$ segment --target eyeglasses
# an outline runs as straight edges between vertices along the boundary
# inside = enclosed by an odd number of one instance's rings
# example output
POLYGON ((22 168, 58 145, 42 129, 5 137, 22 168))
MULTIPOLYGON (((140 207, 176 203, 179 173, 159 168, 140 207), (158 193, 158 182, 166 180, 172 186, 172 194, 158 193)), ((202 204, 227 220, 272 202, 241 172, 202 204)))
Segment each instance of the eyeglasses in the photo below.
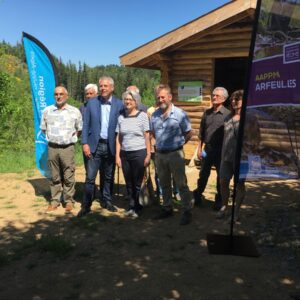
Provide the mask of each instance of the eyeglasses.
POLYGON ((213 94, 212 95, 213 97, 217 97, 218 98, 223 97, 223 95, 213 94))
POLYGON ((124 98, 124 101, 136 101, 134 99, 130 98, 124 98))
POLYGON ((55 93, 54 96, 61 96, 65 95, 65 93, 55 93))

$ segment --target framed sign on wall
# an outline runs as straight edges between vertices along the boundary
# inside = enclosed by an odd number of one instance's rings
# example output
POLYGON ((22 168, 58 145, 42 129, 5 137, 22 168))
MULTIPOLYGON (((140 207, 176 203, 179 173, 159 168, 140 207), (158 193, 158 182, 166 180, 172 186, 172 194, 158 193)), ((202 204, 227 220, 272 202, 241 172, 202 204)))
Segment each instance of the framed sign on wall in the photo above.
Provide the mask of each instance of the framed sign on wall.
POLYGON ((202 81, 179 81, 178 84, 178 101, 191 102, 200 102, 202 101, 202 97, 203 83, 202 81))

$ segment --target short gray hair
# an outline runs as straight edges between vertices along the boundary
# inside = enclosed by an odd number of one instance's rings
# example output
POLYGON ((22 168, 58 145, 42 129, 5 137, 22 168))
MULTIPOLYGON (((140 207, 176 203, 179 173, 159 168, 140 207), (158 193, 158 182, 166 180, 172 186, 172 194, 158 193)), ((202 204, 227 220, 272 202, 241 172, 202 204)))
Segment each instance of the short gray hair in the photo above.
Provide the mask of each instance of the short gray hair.
POLYGON ((108 76, 103 76, 99 78, 99 83, 104 80, 106 80, 113 86, 114 86, 114 82, 113 78, 112 78, 108 76))
POLYGON ((134 91, 138 93, 140 93, 139 88, 137 86, 133 85, 129 86, 126 88, 126 91, 134 91))
POLYGON ((141 104, 141 98, 140 94, 135 91, 125 91, 122 95, 122 99, 124 103, 125 98, 129 95, 131 95, 133 99, 136 103, 137 107, 141 104))
POLYGON ((84 89, 85 93, 86 92, 90 89, 93 89, 97 94, 98 92, 98 86, 96 84, 90 83, 91 84, 87 84, 84 89))
POLYGON ((214 87, 213 94, 214 94, 216 90, 218 90, 222 91, 224 99, 226 100, 227 99, 229 95, 227 90, 223 87, 216 87, 215 89, 214 87))

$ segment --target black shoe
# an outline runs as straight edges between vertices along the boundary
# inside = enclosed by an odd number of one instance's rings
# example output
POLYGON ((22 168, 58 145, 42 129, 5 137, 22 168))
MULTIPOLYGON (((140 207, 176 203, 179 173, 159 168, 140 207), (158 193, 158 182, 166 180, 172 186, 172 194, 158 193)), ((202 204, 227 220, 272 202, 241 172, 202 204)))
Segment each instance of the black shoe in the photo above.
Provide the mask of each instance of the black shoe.
POLYGON ((154 220, 164 219, 169 217, 173 216, 173 211, 171 208, 170 210, 162 209, 160 213, 156 216, 155 215, 154 220))
POLYGON ((117 212, 117 208, 111 204, 109 203, 106 204, 106 209, 111 212, 117 212))
POLYGON ((218 201, 215 201, 214 205, 213 206, 213 210, 218 211, 222 208, 222 202, 218 201))
POLYGON ((196 189, 193 191, 193 195, 195 202, 195 206, 202 206, 203 198, 205 197, 201 196, 203 195, 199 193, 198 189, 196 189))
POLYGON ((100 199, 99 200, 99 201, 101 208, 107 208, 107 203, 104 201, 100 199))
POLYGON ((88 214, 88 212, 89 214, 91 210, 90 207, 82 207, 80 211, 78 212, 77 217, 80 218, 88 214))
POLYGON ((180 222, 180 225, 186 225, 190 223, 192 219, 192 215, 190 210, 187 210, 183 212, 180 222))

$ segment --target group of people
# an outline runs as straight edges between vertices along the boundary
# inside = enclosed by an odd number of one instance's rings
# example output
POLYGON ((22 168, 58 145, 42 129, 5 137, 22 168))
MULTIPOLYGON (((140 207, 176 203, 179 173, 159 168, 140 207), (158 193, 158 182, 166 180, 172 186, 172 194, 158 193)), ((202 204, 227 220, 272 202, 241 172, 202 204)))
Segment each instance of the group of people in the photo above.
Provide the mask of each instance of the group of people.
MULTIPOLYGON (((43 111, 40 128, 48 137, 48 162, 51 173, 50 187, 51 191, 51 202, 46 211, 56 210, 60 204, 63 195, 66 211, 70 212, 74 206, 75 182, 75 161, 74 146, 78 139, 80 132, 86 175, 83 197, 80 210, 77 216, 82 217, 90 213, 92 204, 95 197, 95 182, 98 172, 100 172, 100 205, 111 212, 117 212, 117 208, 113 203, 113 193, 115 166, 122 168, 126 185, 128 204, 125 216, 135 218, 139 216, 143 208, 139 203, 139 196, 145 171, 154 155, 157 187, 162 192, 162 200, 161 211, 153 218, 158 219, 167 218, 173 216, 173 202, 172 189, 174 185, 182 203, 183 211, 180 221, 181 225, 190 224, 192 217, 191 209, 195 198, 195 204, 200 204, 212 165, 215 165, 218 176, 215 206, 220 217, 225 215, 228 203, 229 191, 229 183, 233 174, 234 164, 234 146, 236 142, 242 95, 242 90, 232 94, 232 113, 222 106, 229 93, 223 88, 216 88, 213 93, 212 102, 212 107, 206 111, 202 119, 199 137, 198 157, 203 160, 197 189, 192 194, 189 189, 185 172, 185 163, 183 147, 193 135, 190 121, 186 113, 172 103, 172 95, 169 85, 159 84, 155 89, 156 105, 147 112, 147 108, 142 104, 139 89, 135 86, 129 86, 123 94, 121 100, 114 96, 114 80, 110 77, 104 76, 99 79, 99 92, 97 84, 88 84, 85 88, 85 97, 86 101, 79 110, 67 103, 68 93, 65 87, 61 86, 56 87, 54 92, 55 104, 48 107, 43 111), (225 131, 224 144, 223 139, 224 127, 225 131)), ((239 196, 245 193, 241 184, 239 196)))
MULTIPOLYGON (((223 106, 228 97, 228 93, 226 89, 222 87, 216 87, 213 91, 211 99, 212 107, 206 110, 201 120, 199 135, 199 142, 197 156, 201 161, 201 169, 197 183, 197 187, 193 192, 195 205, 201 205, 204 199, 203 193, 206 187, 212 166, 214 166, 217 174, 216 185, 217 192, 215 196, 214 208, 217 212, 217 218, 222 218, 226 216, 230 192, 230 181, 234 175, 235 171, 236 153, 240 115, 242 106, 243 96, 243 90, 238 90, 232 93, 230 100, 230 110, 223 106)), ((236 191, 236 208, 235 219, 239 220, 239 210, 245 195, 245 182, 236 180, 237 184, 236 191)))

